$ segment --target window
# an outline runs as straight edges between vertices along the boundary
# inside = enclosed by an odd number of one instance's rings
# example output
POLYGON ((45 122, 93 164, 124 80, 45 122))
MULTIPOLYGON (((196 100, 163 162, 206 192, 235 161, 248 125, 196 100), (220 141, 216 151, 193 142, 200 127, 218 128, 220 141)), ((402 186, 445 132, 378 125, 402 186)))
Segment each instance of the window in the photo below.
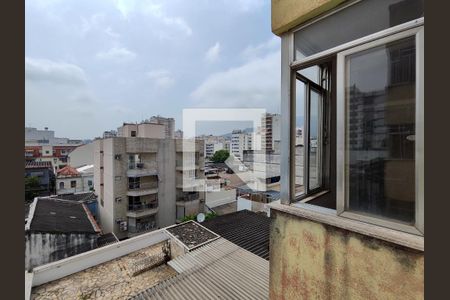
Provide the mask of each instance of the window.
POLYGON ((131 131, 131 137, 136 137, 136 131, 131 131))
POLYGON ((70 182, 71 188, 76 188, 76 181, 74 180, 70 182))
POLYGON ((424 162, 419 142, 423 141, 423 131, 416 126, 423 123, 423 98, 417 91, 423 83, 422 73, 417 71, 416 61, 423 61, 423 30, 419 27, 355 47, 338 54, 339 73, 342 79, 339 95, 343 99, 338 116, 342 131, 338 133, 338 148, 343 150, 338 155, 341 173, 338 183, 341 189, 339 195, 339 212, 344 216, 369 221, 373 223, 414 233, 423 232, 423 200, 422 187, 417 186, 421 175, 421 167, 416 165, 424 162))
POLYGON ((295 58, 299 59, 310 56, 346 43, 412 20, 419 18, 423 16, 424 0, 364 0, 353 4, 337 12, 295 32, 294 34, 295 52, 295 58))
POLYGON ((291 117, 282 119, 290 130, 282 132, 283 140, 291 140, 287 145, 282 143, 281 153, 291 158, 281 161, 281 174, 290 180, 281 181, 282 203, 300 201, 336 209, 336 215, 419 235, 424 234, 423 207, 423 143, 424 137, 423 100, 423 0, 365 0, 343 5, 327 16, 322 16, 293 32, 285 34, 282 39, 282 113, 291 117))
POLYGON ((328 160, 324 160, 329 153, 327 150, 327 141, 324 137, 328 130, 328 125, 329 121, 327 116, 324 112, 328 110, 327 106, 329 93, 329 75, 330 63, 324 63, 301 69, 295 72, 296 76, 295 95, 294 103, 295 109, 295 128, 292 128, 295 138, 294 140, 293 157, 295 157, 295 166, 294 170, 295 176, 294 194, 297 199, 301 199, 319 190, 328 188, 324 185, 324 174, 328 173, 325 169, 329 169, 328 160))
POLYGON ((64 182, 60 182, 59 185, 59 189, 64 189, 64 182))
POLYGON ((88 186, 92 186, 93 184, 92 180, 88 180, 88 186))

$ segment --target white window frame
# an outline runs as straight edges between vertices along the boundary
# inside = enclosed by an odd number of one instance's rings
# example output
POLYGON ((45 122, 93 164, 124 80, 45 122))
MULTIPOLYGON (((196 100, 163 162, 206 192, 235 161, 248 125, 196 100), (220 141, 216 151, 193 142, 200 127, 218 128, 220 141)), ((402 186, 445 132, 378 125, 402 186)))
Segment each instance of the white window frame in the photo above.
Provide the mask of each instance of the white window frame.
POLYGON ((424 187, 423 183, 424 173, 424 107, 424 77, 423 73, 424 59, 424 25, 383 37, 374 41, 362 44, 338 53, 337 58, 337 147, 337 214, 341 216, 398 230, 420 235, 424 234, 424 187), (361 213, 348 211, 348 196, 347 172, 346 168, 348 159, 348 150, 346 153, 346 120, 345 75, 345 58, 350 55, 359 52, 412 36, 415 36, 416 44, 416 111, 415 124, 416 128, 415 161, 415 182, 416 186, 415 195, 415 224, 412 226, 378 216, 369 216, 361 213))
MULTIPOLYGON (((295 125, 295 112, 293 113, 293 101, 295 101, 295 89, 296 71, 302 68, 310 66, 326 58, 340 53, 352 48, 370 43, 400 33, 416 30, 416 142, 416 207, 416 223, 414 227, 395 222, 385 222, 381 219, 362 216, 345 211, 345 207, 342 195, 342 183, 344 178, 342 174, 343 166, 339 165, 344 161, 338 159, 342 156, 343 146, 339 132, 344 130, 339 128, 342 106, 338 104, 342 101, 342 84, 338 83, 341 78, 339 64, 337 63, 336 83, 337 119, 337 138, 336 142, 337 166, 336 175, 337 187, 337 216, 350 218, 422 236, 424 232, 424 145, 424 126, 423 117, 424 105, 423 100, 424 96, 423 77, 424 65, 423 56, 424 50, 423 46, 424 34, 424 17, 416 19, 383 30, 300 59, 294 61, 294 32, 315 22, 320 18, 286 33, 281 36, 281 114, 290 117, 281 119, 281 138, 282 142, 280 148, 283 159, 280 164, 281 170, 281 203, 289 205, 297 200, 295 194, 295 155, 295 145, 295 133, 292 129, 295 125)), ((341 10, 337 9, 322 17, 327 17, 341 10)), ((356 1, 340 9, 342 9, 358 2, 356 1)))

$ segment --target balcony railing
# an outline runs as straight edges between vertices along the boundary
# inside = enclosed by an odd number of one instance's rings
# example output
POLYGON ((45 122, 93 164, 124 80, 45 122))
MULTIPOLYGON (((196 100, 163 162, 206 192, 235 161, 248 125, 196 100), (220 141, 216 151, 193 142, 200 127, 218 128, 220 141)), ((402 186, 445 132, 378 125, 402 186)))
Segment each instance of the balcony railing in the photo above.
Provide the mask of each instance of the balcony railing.
POLYGON ((158 203, 156 202, 152 203, 137 203, 129 204, 128 206, 128 210, 134 212, 147 210, 154 209, 158 208, 158 203))
POLYGON ((157 226, 155 221, 151 222, 145 223, 139 223, 135 226, 129 226, 128 231, 128 232, 132 234, 137 233, 141 233, 157 229, 157 226))
POLYGON ((194 201, 199 199, 199 194, 197 193, 195 194, 186 194, 182 196, 179 197, 179 201, 194 201))
POLYGON ((130 182, 128 188, 129 186, 129 190, 149 189, 153 189, 158 188, 158 183, 156 182, 144 183, 134 182, 130 182))
POLYGON ((140 161, 142 162, 129 162, 128 165, 128 169, 131 170, 139 170, 156 168, 156 162, 146 162, 140 161))

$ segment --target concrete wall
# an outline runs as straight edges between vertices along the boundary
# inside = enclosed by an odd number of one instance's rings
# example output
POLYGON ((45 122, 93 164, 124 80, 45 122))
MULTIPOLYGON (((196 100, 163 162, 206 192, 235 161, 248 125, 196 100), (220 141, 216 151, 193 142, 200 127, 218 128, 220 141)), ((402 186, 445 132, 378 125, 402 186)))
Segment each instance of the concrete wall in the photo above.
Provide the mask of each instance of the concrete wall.
POLYGON ((81 192, 88 192, 89 188, 86 182, 86 186, 81 176, 77 177, 64 177, 56 178, 56 191, 57 195, 68 194, 76 193, 81 192), (71 184, 72 180, 76 182, 76 186, 72 188, 71 184), (61 190, 60 185, 62 183, 64 183, 64 186, 61 190))
POLYGON ((346 1, 347 0, 272 0, 271 18, 272 24, 272 32, 278 35, 280 35, 285 32, 333 8, 346 1))
POLYGON ((349 231, 315 222, 271 209, 270 257, 270 299, 424 299, 424 253, 349 231))
POLYGON ((72 151, 68 154, 68 162, 72 167, 77 168, 81 166, 94 164, 94 143, 91 143, 79 146, 72 151))
POLYGON ((75 233, 65 234, 39 233, 27 232, 25 234, 25 269, 29 269, 65 258, 71 256, 91 250, 97 247, 97 239, 98 235, 94 234, 75 233))

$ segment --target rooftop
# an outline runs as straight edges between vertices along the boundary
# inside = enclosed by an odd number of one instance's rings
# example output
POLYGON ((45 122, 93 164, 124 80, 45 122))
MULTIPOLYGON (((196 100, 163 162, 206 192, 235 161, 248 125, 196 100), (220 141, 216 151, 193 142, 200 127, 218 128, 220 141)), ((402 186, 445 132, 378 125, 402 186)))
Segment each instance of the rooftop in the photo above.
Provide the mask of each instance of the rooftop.
POLYGON ((26 298, 37 299, 202 299, 267 299, 269 282, 269 262, 215 234, 196 222, 191 221, 158 230, 99 248, 33 269, 33 273, 26 273, 26 298), (196 235, 195 246, 187 249, 190 239, 196 235), (180 241, 188 242, 180 248, 180 241), (175 233, 180 238, 174 237, 175 233))
POLYGON ((36 232, 57 233, 98 233, 101 231, 89 211, 83 203, 57 199, 47 198, 36 198, 30 208, 30 216, 26 228, 27 230, 36 232))
POLYGON ((267 260, 269 259, 269 245, 270 223, 270 218, 265 215, 267 214, 257 213, 247 210, 242 210, 236 212, 216 217, 203 222, 202 225, 224 238, 237 245, 267 260))
POLYGON ((166 281, 144 291, 132 298, 136 300, 151 299, 252 299, 268 299, 269 293, 269 262, 258 257, 223 238, 220 238, 183 256, 178 257, 167 264, 171 265, 179 274, 166 281))
POLYGON ((33 288, 32 292, 33 296, 32 299, 99 299, 127 299, 150 287, 175 275, 176 271, 169 266, 164 264, 160 266, 133 276, 133 268, 135 264, 140 262, 144 258, 161 253, 164 243, 160 243, 139 250, 126 255, 92 267, 70 275, 33 288))
POLYGON ((42 168, 48 168, 52 169, 52 163, 49 161, 29 161, 31 162, 26 162, 25 167, 25 169, 42 168))
POLYGON ((68 200, 82 202, 87 201, 96 200, 97 198, 94 192, 81 192, 83 193, 65 194, 51 196, 51 198, 55 199, 68 200))
POLYGON ((75 176, 79 176, 80 174, 77 170, 69 165, 66 165, 66 166, 59 170, 57 173, 58 176, 70 176, 68 177, 75 176))

